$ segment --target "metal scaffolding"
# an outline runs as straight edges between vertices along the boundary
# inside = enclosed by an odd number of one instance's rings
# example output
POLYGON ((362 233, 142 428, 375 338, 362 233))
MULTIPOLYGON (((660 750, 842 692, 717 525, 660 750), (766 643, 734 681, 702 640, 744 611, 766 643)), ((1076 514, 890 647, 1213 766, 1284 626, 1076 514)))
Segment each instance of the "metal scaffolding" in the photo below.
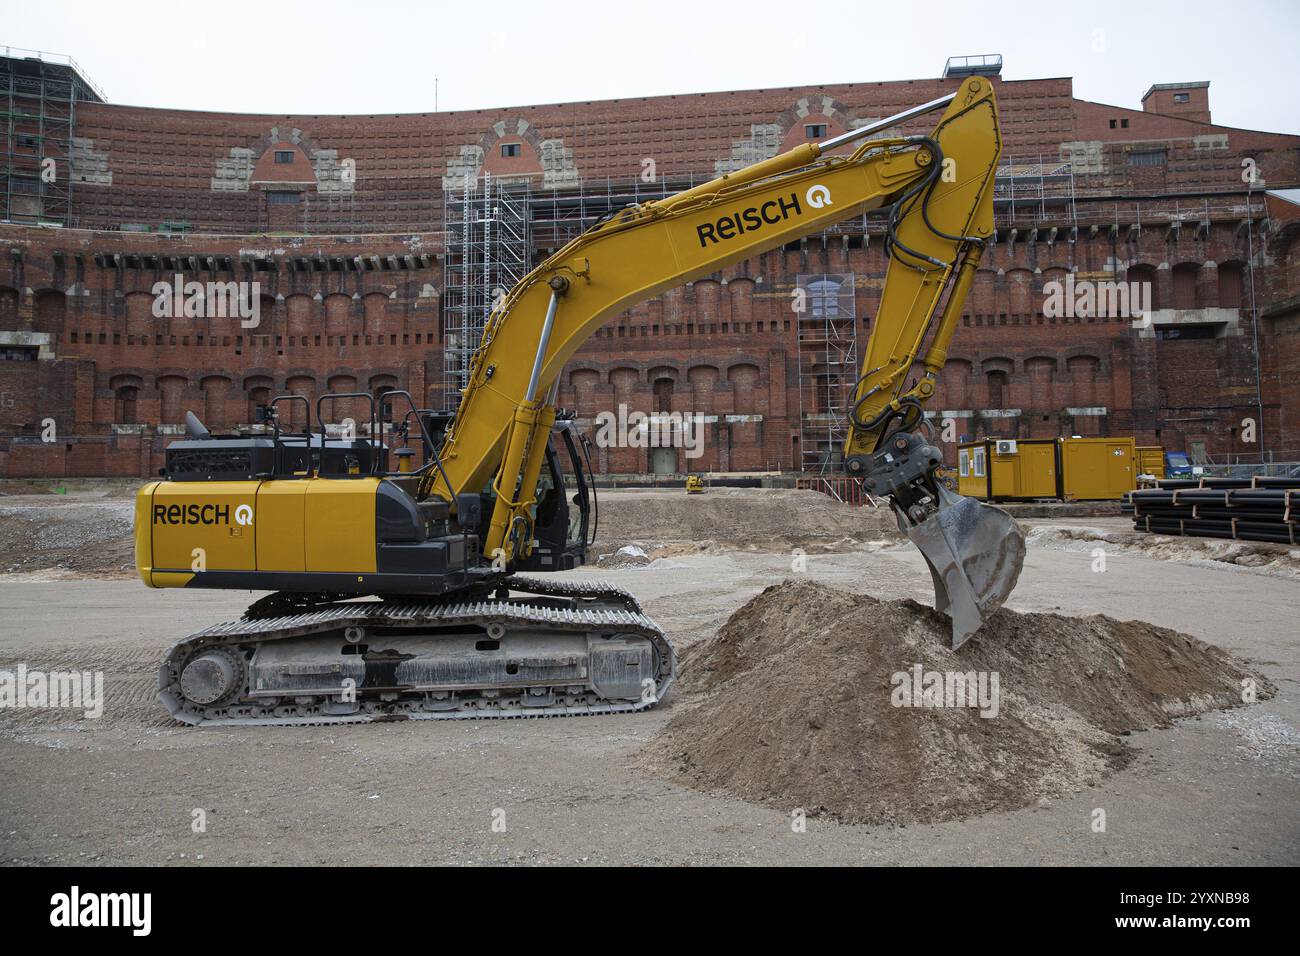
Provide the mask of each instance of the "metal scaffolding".
POLYGON ((578 187, 541 189, 532 191, 530 206, 533 236, 539 247, 556 250, 607 216, 629 206, 662 199, 694 186, 706 179, 688 176, 669 179, 656 177, 651 182, 640 179, 620 181, 589 181, 578 187))
POLYGON ((0 147, 0 177, 3 181, 0 197, 0 221, 67 223, 71 212, 76 104, 79 100, 102 102, 103 97, 71 58, 6 47, 0 51, 0 107, 3 111, 4 140, 0 147))
POLYGON ((529 272, 531 257, 531 234, 529 216, 529 187, 527 182, 496 181, 486 172, 478 179, 466 178, 460 194, 448 191, 444 198, 446 240, 445 287, 443 298, 443 404, 446 409, 455 408, 468 381, 470 362, 481 341, 488 316, 503 296, 529 272))
POLYGON ((848 428, 847 411, 854 395, 858 372, 855 273, 838 274, 801 274, 797 276, 795 308, 798 315, 797 342, 800 407, 800 470, 819 473, 839 470, 848 428))
POLYGON ((1025 159, 1002 159, 997 169, 994 187, 995 220, 999 229, 1021 224, 1037 224, 1051 221, 1068 226, 1077 224, 1075 201, 1075 184, 1072 164, 1067 161, 1043 160, 1040 156, 1037 160, 1025 159))

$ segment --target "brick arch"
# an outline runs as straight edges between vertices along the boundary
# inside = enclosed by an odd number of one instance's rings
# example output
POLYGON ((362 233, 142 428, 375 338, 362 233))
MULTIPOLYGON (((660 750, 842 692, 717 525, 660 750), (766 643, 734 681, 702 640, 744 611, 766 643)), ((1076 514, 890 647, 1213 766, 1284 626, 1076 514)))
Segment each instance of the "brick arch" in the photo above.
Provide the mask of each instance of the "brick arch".
POLYGON ((376 291, 365 294, 362 299, 363 325, 365 335, 386 335, 400 332, 400 319, 391 318, 388 314, 388 310, 390 299, 388 293, 376 291))
POLYGON ((113 422, 119 424, 138 424, 138 404, 144 385, 142 375, 133 373, 120 373, 110 377, 108 384, 113 403, 113 422))
POLYGON ((482 169, 495 177, 506 178, 523 177, 534 178, 542 176, 542 145, 544 140, 539 131, 527 120, 520 117, 511 116, 498 121, 481 137, 478 144, 483 156, 482 169), (502 157, 500 146, 508 143, 520 143, 521 155, 515 158, 502 157))
MULTIPOLYGON (((165 329, 168 333, 177 331, 184 321, 194 322, 199 320, 180 317, 169 319, 164 318, 160 319, 154 316, 154 309, 157 298, 152 292, 138 290, 127 293, 123 300, 123 310, 125 314, 125 331, 128 336, 140 336, 151 337, 157 331, 165 329)), ((177 311, 176 306, 169 295, 165 307, 169 313, 177 311)))
POLYGON ((753 299, 755 284, 754 279, 746 275, 729 280, 727 288, 731 309, 731 321, 744 323, 753 319, 753 299))
POLYGON ((184 420, 186 394, 189 387, 189 381, 186 375, 173 372, 166 372, 157 376, 156 385, 160 400, 159 424, 181 424, 184 420))
POLYGON ((1059 363, 1055 356, 1043 354, 1037 354, 1023 358, 1025 372, 1031 383, 1042 384, 1046 385, 1051 382, 1056 373, 1059 363))
MULTIPOLYGON (((309 369, 294 369, 286 374, 283 388, 279 392, 283 395, 300 395, 306 398, 310 406, 313 425, 315 424, 315 401, 318 394, 317 380, 315 372, 309 369)), ((304 428, 307 420, 307 411, 302 402, 297 401, 281 402, 277 407, 282 423, 291 428, 304 428)))
MULTIPOLYGON (((258 335, 271 335, 285 326, 282 320, 284 308, 282 304, 277 303, 276 297, 266 292, 261 292, 258 297, 258 325, 248 328, 245 333, 251 336, 258 335)), ((235 328, 242 328, 242 323, 237 318, 234 322, 235 328)))
POLYGON ((317 177, 309 156, 300 144, 282 137, 263 146, 257 154, 251 177, 252 182, 285 182, 317 184, 317 177), (295 155, 290 163, 282 164, 275 162, 275 152, 291 152, 295 155))
POLYGON ((609 383, 618 387, 626 385, 634 386, 642 381, 641 372, 633 367, 624 365, 611 368, 608 372, 607 379, 609 383))
POLYGON ((1172 265, 1171 272, 1172 308, 1187 310, 1198 308, 1198 300, 1197 279, 1203 264, 1199 262, 1183 261, 1172 265))
POLYGON ((313 137, 296 128, 289 129, 273 126, 254 138, 244 140, 241 145, 230 146, 226 154, 214 160, 211 190, 215 192, 248 192, 251 182, 289 179, 296 182, 312 182, 318 192, 351 192, 355 182, 355 168, 346 178, 336 150, 322 148, 313 137), (293 163, 278 168, 290 170, 285 178, 267 170, 276 170, 272 153, 277 148, 294 150, 298 155, 293 163))
POLYGON ((1090 358, 1096 361, 1100 370, 1108 369, 1108 365, 1103 353, 1099 354, 1096 345, 1090 344, 1084 344, 1067 347, 1058 351, 1057 355, 1063 366, 1067 368, 1071 359, 1081 357, 1090 358))
POLYGON ((67 297, 62 291, 51 289, 42 289, 35 292, 33 299, 33 327, 35 331, 57 335, 62 333, 66 321, 67 297))
POLYGON ((733 407, 736 414, 750 414, 756 411, 757 393, 762 372, 756 363, 745 361, 738 361, 729 365, 726 372, 727 381, 731 384, 733 391, 733 407))
POLYGON ((694 389, 706 386, 711 390, 721 378, 721 371, 717 366, 707 363, 701 363, 690 366, 687 373, 687 379, 694 389))
POLYGON ((389 391, 401 388, 400 377, 394 370, 377 369, 367 378, 368 390, 373 394, 377 394, 379 390, 389 391))
POLYGON ((1247 263, 1239 260, 1229 260, 1219 264, 1217 271, 1217 297, 1214 304, 1222 308, 1243 308, 1247 263))
POLYGON ((331 337, 350 336, 353 330, 352 313, 352 300, 349 295, 342 293, 332 293, 324 297, 323 306, 325 317, 326 334, 331 337))
POLYGON ((1080 405, 1087 406, 1095 404, 1097 389, 1097 382, 1100 376, 1101 362, 1099 357, 1091 353, 1081 352, 1066 359, 1066 368, 1072 387, 1073 400, 1080 405))
POLYGON ((498 120, 473 144, 461 144, 457 154, 448 161, 443 183, 445 189, 460 190, 466 178, 476 180, 485 170, 495 177, 540 179, 543 187, 570 186, 579 185, 580 177, 573 158, 573 149, 564 147, 563 138, 546 138, 528 119, 511 114, 498 120), (518 142, 521 146, 521 156, 515 159, 500 156, 500 144, 518 142))
POLYGON ((1166 303, 1162 301, 1162 295, 1158 278, 1159 270, 1156 264, 1144 262, 1133 262, 1126 268, 1125 281, 1129 283, 1149 283, 1150 294, 1149 307, 1153 311, 1167 307, 1166 303))
POLYGON ((673 397, 678 380, 678 374, 676 369, 666 366, 657 366, 650 369, 647 374, 647 379, 651 386, 653 401, 653 410, 659 412, 669 412, 673 410, 673 397))
POLYGON ((207 373, 200 377, 199 387, 203 397, 203 422, 210 429, 224 428, 229 424, 226 404, 233 390, 234 383, 229 375, 221 373, 207 373))
POLYGON ((568 371, 568 393, 566 398, 571 399, 574 406, 581 413, 588 413, 593 411, 592 407, 595 393, 601 382, 600 372, 596 369, 588 367, 579 367, 568 371))
POLYGON ((952 358, 947 361, 940 380, 945 405, 952 409, 960 410, 966 407, 970 377, 973 370, 973 362, 964 358, 952 358))
POLYGON ((1022 268, 1007 269, 1006 276, 1008 312, 1012 315, 1018 315, 1023 316, 1036 314, 1038 310, 1035 306, 1033 292, 1034 288, 1033 273, 1028 269, 1022 268))
POLYGON ((285 298, 285 310, 287 318, 287 334, 296 339, 310 336, 320 328, 317 322, 318 316, 315 299, 310 295, 303 293, 293 293, 285 298))
POLYGON ((115 391, 119 388, 127 386, 143 389, 145 380, 143 370, 137 369, 118 369, 108 378, 108 386, 110 391, 115 391))
POLYGON ((598 370, 588 367, 578 367, 570 370, 569 375, 569 385, 574 388, 583 387, 594 387, 600 383, 600 374, 598 370))
MULTIPOLYGON (((358 416, 367 416, 370 408, 364 399, 340 398, 324 402, 321 407, 321 415, 326 422, 339 423, 344 418, 352 418, 360 426, 363 422, 358 416)), ((324 392, 333 393, 356 392, 361 390, 356 373, 352 369, 332 371, 326 378, 326 385, 324 392)))
POLYGON ((251 424, 256 422, 256 406, 269 404, 270 400, 276 396, 275 380, 264 370, 251 370, 243 379, 243 388, 246 400, 245 423, 251 424))
POLYGON ((830 96, 813 94, 799 98, 789 106, 775 119, 782 143, 777 152, 783 152, 809 141, 804 128, 808 123, 824 123, 827 127, 827 138, 852 129, 856 122, 855 114, 847 105, 830 96))

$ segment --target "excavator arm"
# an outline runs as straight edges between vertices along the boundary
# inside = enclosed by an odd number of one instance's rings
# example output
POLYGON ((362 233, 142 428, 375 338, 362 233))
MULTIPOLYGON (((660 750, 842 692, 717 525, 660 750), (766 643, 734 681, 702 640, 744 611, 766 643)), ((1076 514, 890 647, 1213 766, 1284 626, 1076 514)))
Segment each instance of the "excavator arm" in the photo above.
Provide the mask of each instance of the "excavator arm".
POLYGON ((439 452, 440 467, 427 472, 418 496, 436 496, 455 506, 459 495, 480 493, 491 480, 495 501, 484 545, 486 554, 508 562, 529 554, 538 477, 555 414, 558 377, 570 358, 607 319, 645 299, 875 208, 888 207, 887 276, 850 409, 844 463, 873 493, 890 496, 901 527, 925 554, 936 586, 936 606, 953 615, 954 647, 965 641, 1014 586, 1024 556, 1023 537, 1005 512, 950 493, 933 478, 942 456, 918 431, 985 245, 993 235, 992 187, 1001 146, 994 95, 987 79, 969 78, 955 93, 820 143, 810 143, 659 201, 629 207, 598 224, 549 257, 512 289, 490 316, 457 411, 439 452), (942 118, 926 135, 880 135, 916 117, 943 109, 942 118))

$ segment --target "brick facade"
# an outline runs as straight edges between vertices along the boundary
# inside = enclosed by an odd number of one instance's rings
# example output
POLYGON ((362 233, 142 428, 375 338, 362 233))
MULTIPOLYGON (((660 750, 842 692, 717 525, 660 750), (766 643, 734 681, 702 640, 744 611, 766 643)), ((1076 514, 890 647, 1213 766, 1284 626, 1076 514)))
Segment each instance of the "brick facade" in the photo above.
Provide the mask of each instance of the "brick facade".
MULTIPOLYGON (((71 216, 63 229, 0 223, 0 476, 148 475, 159 466, 163 446, 191 409, 215 429, 249 423, 252 407, 274 395, 404 388, 431 405, 442 395, 443 191, 467 173, 528 178, 536 191, 603 188, 642 176, 650 159, 657 177, 704 179, 801 141, 809 124, 835 132, 937 97, 955 81, 919 80, 611 101, 411 116, 251 116, 79 104, 76 134, 97 158, 94 176, 73 185, 71 216), (257 281, 261 322, 246 329, 237 317, 156 319, 151 289, 179 273, 185 282, 257 281)), ((1259 452, 1241 438, 1242 419, 1258 418, 1265 450, 1300 451, 1300 404, 1292 386, 1300 370, 1300 220, 1262 190, 1300 185, 1300 137, 1240 130, 1163 112, 1156 87, 1140 111, 1075 100, 1069 78, 998 83, 1006 158, 1072 164, 1075 198, 1071 215, 1054 208, 999 207, 998 239, 981 266, 932 409, 956 414, 959 435, 1137 434, 1138 441, 1222 454, 1259 452), (1068 277, 1151 283, 1153 321, 1045 314, 1045 286, 1068 277)), ((799 274, 853 273, 860 343, 869 332, 886 266, 878 233, 865 221, 774 251, 668 293, 611 321, 571 362, 561 381, 560 402, 587 419, 623 404, 644 412, 691 411, 709 416, 704 455, 679 470, 770 470, 797 466, 800 414, 820 410, 811 391, 801 392, 791 291, 799 274)), ((602 448, 597 470, 634 473, 652 468, 651 449, 602 448)), ((1205 89, 1192 85, 1195 109, 1209 115, 1205 89)))

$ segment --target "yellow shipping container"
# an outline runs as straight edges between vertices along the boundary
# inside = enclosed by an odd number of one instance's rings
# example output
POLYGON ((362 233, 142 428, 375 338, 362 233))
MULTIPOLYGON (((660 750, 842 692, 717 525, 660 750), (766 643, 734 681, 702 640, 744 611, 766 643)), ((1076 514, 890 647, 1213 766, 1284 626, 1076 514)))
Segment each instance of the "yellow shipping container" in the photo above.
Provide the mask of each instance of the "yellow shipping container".
POLYGON ((1069 500, 1120 499, 1126 491, 1136 489, 1136 444, 1133 437, 1125 438, 1072 438, 1060 439, 1060 462, 1063 498, 1069 500))
POLYGON ((988 500, 1054 498, 1060 495, 1055 441, 1050 439, 1012 440, 988 439, 959 445, 958 492, 964 495, 988 500))

